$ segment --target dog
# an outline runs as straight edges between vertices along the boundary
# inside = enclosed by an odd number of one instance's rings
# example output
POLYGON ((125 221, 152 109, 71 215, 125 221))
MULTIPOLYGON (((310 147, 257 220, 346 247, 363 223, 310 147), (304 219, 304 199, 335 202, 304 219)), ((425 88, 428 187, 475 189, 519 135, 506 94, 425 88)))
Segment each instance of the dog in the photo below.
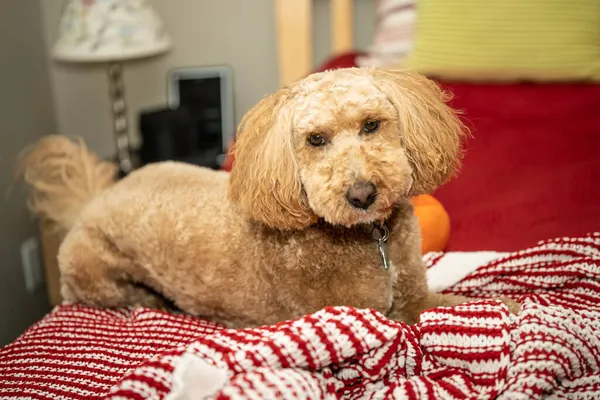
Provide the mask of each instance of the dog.
MULTIPOLYGON (((431 192, 452 177, 460 162, 461 149, 466 130, 456 113, 447 104, 447 96, 432 80, 408 71, 359 68, 347 68, 312 74, 265 97, 243 117, 236 136, 234 165, 231 173, 171 161, 147 165, 118 180, 116 166, 89 152, 84 145, 59 135, 45 137, 23 157, 21 171, 30 189, 30 210, 66 233, 58 254, 62 295, 66 301, 111 308, 128 306, 169 307, 233 328, 255 327, 294 319, 329 306, 348 306, 377 310, 391 319, 414 324, 423 310, 468 302, 468 298, 429 292, 420 247, 420 230, 408 197, 431 192)), ((520 305, 509 299, 500 299, 516 314, 520 305)))

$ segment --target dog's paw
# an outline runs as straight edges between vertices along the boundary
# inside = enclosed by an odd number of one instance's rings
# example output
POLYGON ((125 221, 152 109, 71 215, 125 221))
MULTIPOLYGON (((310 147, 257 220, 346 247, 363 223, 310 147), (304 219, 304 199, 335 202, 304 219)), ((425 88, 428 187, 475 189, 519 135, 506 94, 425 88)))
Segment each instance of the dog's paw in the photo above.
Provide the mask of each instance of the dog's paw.
POLYGON ((519 314, 521 306, 520 303, 508 298, 501 297, 496 299, 504 303, 508 308, 511 313, 517 315, 519 314))

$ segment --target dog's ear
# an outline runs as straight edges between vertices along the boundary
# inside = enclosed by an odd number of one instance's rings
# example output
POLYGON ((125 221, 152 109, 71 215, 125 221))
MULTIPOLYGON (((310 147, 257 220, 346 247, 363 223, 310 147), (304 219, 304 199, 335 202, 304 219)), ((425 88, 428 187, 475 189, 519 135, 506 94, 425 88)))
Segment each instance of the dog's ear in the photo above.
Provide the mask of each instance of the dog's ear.
POLYGON ((229 192, 230 199, 237 204, 253 219, 277 229, 302 229, 316 222, 317 218, 309 206, 301 181, 293 145, 292 128, 292 112, 287 101, 290 96, 290 89, 286 87, 262 100, 245 115, 240 124, 233 149, 234 161, 231 173, 229 192))
POLYGON ((372 74, 375 79, 375 85, 382 90, 395 107, 398 114, 401 139, 412 167, 414 180, 410 195, 416 195, 431 192, 450 178, 460 164, 462 140, 467 131, 466 127, 462 124, 455 111, 446 104, 449 98, 436 83, 419 74, 401 70, 372 69, 372 74))

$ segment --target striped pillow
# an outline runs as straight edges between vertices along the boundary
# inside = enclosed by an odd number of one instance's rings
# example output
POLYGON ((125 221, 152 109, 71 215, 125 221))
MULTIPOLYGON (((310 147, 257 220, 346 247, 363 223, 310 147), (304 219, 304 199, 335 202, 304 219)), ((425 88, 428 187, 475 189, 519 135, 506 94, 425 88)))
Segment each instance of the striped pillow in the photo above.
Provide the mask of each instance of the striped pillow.
POLYGON ((415 0, 376 0, 375 23, 373 42, 368 51, 366 56, 358 57, 356 61, 359 66, 375 66, 382 67, 394 65, 403 60, 412 48, 414 23, 415 23, 415 11, 414 6, 415 0))
POLYGON ((585 80, 600 81, 600 0, 418 0, 414 47, 413 51, 402 65, 431 76, 466 81, 510 81, 519 80, 542 81, 562 81, 585 80))

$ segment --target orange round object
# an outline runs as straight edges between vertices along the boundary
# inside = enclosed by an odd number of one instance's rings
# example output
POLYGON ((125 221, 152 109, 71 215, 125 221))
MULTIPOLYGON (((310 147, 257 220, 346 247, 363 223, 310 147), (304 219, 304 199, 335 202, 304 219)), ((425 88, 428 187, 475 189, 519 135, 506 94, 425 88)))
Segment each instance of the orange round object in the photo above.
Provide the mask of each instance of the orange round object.
POLYGON ((410 198, 414 207, 414 211, 419 220, 420 227, 422 232, 422 244, 421 249, 422 253, 443 251, 447 245, 450 235, 450 219, 448 214, 444 207, 436 198, 431 195, 421 195, 410 198))

